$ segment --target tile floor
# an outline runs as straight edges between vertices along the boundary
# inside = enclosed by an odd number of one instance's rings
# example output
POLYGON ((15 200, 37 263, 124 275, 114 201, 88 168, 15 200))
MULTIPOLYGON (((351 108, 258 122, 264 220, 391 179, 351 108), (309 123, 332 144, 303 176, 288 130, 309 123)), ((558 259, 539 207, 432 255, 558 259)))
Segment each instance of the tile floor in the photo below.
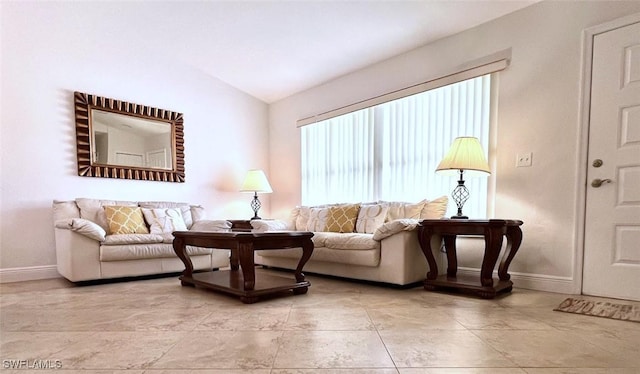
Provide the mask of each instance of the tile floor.
MULTIPOLYGON (((469 296, 428 292, 419 287, 401 290, 308 275, 312 285, 307 295, 287 296, 247 305, 234 298, 197 288, 181 287, 176 277, 142 280, 77 287, 61 279, 4 284, 0 285, 0 357, 3 361, 0 371, 8 373, 43 372, 39 370, 10 370, 10 364, 20 365, 61 365, 60 373, 164 373, 253 373, 257 374, 316 373, 430 374, 435 373, 519 373, 542 374, 577 373, 640 373, 640 323, 611 320, 552 311, 567 295, 516 289, 510 294, 489 301, 469 296)), ((292 277, 290 273, 275 272, 281 276, 292 277)))

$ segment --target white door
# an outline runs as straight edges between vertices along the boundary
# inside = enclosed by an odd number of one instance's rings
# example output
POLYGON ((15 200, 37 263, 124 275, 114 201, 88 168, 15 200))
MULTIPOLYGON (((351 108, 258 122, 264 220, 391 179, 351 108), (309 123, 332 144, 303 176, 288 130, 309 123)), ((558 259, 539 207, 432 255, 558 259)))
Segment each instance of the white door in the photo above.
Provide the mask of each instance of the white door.
POLYGON ((583 294, 634 300, 640 300, 640 22, 632 24, 596 35, 593 40, 593 49, 588 159, 584 262, 583 271, 583 294))

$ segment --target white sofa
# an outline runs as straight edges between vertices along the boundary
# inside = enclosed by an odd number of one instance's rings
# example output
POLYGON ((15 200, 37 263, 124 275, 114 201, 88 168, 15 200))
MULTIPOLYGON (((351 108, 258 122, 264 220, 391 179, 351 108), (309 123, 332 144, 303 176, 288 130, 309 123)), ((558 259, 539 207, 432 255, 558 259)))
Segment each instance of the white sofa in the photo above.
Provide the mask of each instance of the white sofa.
MULTIPOLYGON (((430 201, 424 200, 417 203, 391 202, 378 202, 359 205, 354 232, 326 232, 327 224, 333 206, 298 207, 293 210, 289 220, 256 220, 250 221, 255 231, 293 230, 314 232, 313 240, 315 248, 311 258, 304 267, 305 272, 404 286, 423 281, 426 277, 428 266, 424 255, 418 243, 417 226, 420 219, 440 219, 446 214, 448 199, 444 196, 430 201)), ((287 249, 283 250, 257 251, 255 255, 255 263, 272 268, 295 269, 301 254, 300 249, 287 249)), ((442 241, 440 236, 434 236, 431 245, 441 266, 444 258, 439 251, 442 241)))
MULTIPOLYGON (((165 228, 165 232, 157 233, 112 235, 110 231, 105 212, 105 206, 123 206, 144 208, 147 212, 153 210, 167 210, 178 213, 187 229, 202 231, 226 231, 232 226, 228 221, 205 220, 204 209, 200 206, 174 202, 140 202, 104 200, 80 198, 72 201, 53 201, 53 209, 57 264, 58 272, 64 277, 73 282, 177 272, 184 270, 184 264, 174 253, 172 245, 173 238, 170 232, 175 231, 170 227, 165 228)), ((209 270, 229 266, 229 250, 192 247, 188 247, 186 251, 190 254, 195 270, 209 270)))

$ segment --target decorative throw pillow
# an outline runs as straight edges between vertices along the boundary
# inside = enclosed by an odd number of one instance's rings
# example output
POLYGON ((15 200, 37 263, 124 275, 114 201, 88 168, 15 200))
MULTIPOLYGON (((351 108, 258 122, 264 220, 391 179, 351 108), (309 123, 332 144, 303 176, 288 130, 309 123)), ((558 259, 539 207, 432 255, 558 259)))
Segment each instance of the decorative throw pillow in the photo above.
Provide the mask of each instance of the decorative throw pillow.
POLYGON ((424 200, 417 203, 397 202, 385 202, 384 204, 388 206, 389 208, 386 221, 392 221, 398 219, 406 218, 413 219, 419 219, 423 208, 427 200, 424 200))
POLYGON ((427 201, 422 210, 420 215, 420 219, 440 219, 444 217, 447 211, 448 205, 448 196, 442 196, 438 198, 430 201, 427 201))
POLYGON ((156 201, 149 201, 147 202, 139 202, 138 206, 142 208, 144 213, 144 209, 158 209, 175 208, 179 210, 182 214, 182 218, 187 228, 190 228, 194 220, 192 214, 191 206, 187 203, 176 202, 156 201))
POLYGON ((152 209, 142 208, 143 215, 150 228, 151 234, 171 233, 175 231, 186 231, 187 227, 182 214, 182 209, 175 207, 177 208, 156 208, 152 209))
POLYGON ((368 205, 361 205, 356 222, 356 233, 366 233, 371 234, 379 227, 384 224, 389 208, 382 204, 372 204, 368 205))
POLYGON ((116 205, 112 206, 106 206, 104 207, 110 234, 148 234, 149 232, 145 224, 141 208, 129 206, 119 206, 116 205))
POLYGON ((360 208, 360 204, 349 204, 345 205, 339 206, 329 208, 328 218, 327 218, 325 231, 329 232, 348 233, 354 232, 356 221, 360 208))
POLYGON ((295 216, 295 228, 299 231, 303 231, 307 230, 307 225, 309 218, 311 208, 307 206, 302 206, 294 208, 290 215, 295 216))
MULTIPOLYGON (((306 226, 307 231, 317 232, 321 232, 325 230, 327 220, 329 212, 329 208, 309 208, 309 214, 306 226)), ((302 215, 302 209, 301 212, 302 215)), ((297 228, 297 222, 296 225, 297 228)))

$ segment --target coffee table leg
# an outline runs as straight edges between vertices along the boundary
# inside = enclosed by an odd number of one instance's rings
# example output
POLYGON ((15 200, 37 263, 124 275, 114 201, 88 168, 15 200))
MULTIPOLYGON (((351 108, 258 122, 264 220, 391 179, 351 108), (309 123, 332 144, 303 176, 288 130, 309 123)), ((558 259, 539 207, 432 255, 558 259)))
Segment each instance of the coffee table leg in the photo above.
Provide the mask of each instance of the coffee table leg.
POLYGON ((239 243, 237 250, 239 257, 239 261, 243 277, 244 283, 244 290, 253 290, 255 287, 255 275, 254 252, 252 243, 239 243))
POLYGON ((233 270, 237 270, 239 269, 239 265, 238 250, 237 248, 234 248, 230 250, 230 268, 233 270))
POLYGON ((313 252, 314 246, 311 240, 308 240, 303 243, 302 249, 303 253, 299 262, 296 269, 294 274, 297 282, 302 282, 305 280, 305 276, 302 270, 304 266, 311 257, 313 252))
POLYGON ((181 286, 194 286, 193 284, 185 282, 182 278, 191 278, 193 271, 193 266, 192 262, 190 258, 186 253, 186 246, 185 241, 181 238, 175 238, 173 242, 173 249, 176 254, 185 265, 185 269, 182 273, 181 280, 181 286))

